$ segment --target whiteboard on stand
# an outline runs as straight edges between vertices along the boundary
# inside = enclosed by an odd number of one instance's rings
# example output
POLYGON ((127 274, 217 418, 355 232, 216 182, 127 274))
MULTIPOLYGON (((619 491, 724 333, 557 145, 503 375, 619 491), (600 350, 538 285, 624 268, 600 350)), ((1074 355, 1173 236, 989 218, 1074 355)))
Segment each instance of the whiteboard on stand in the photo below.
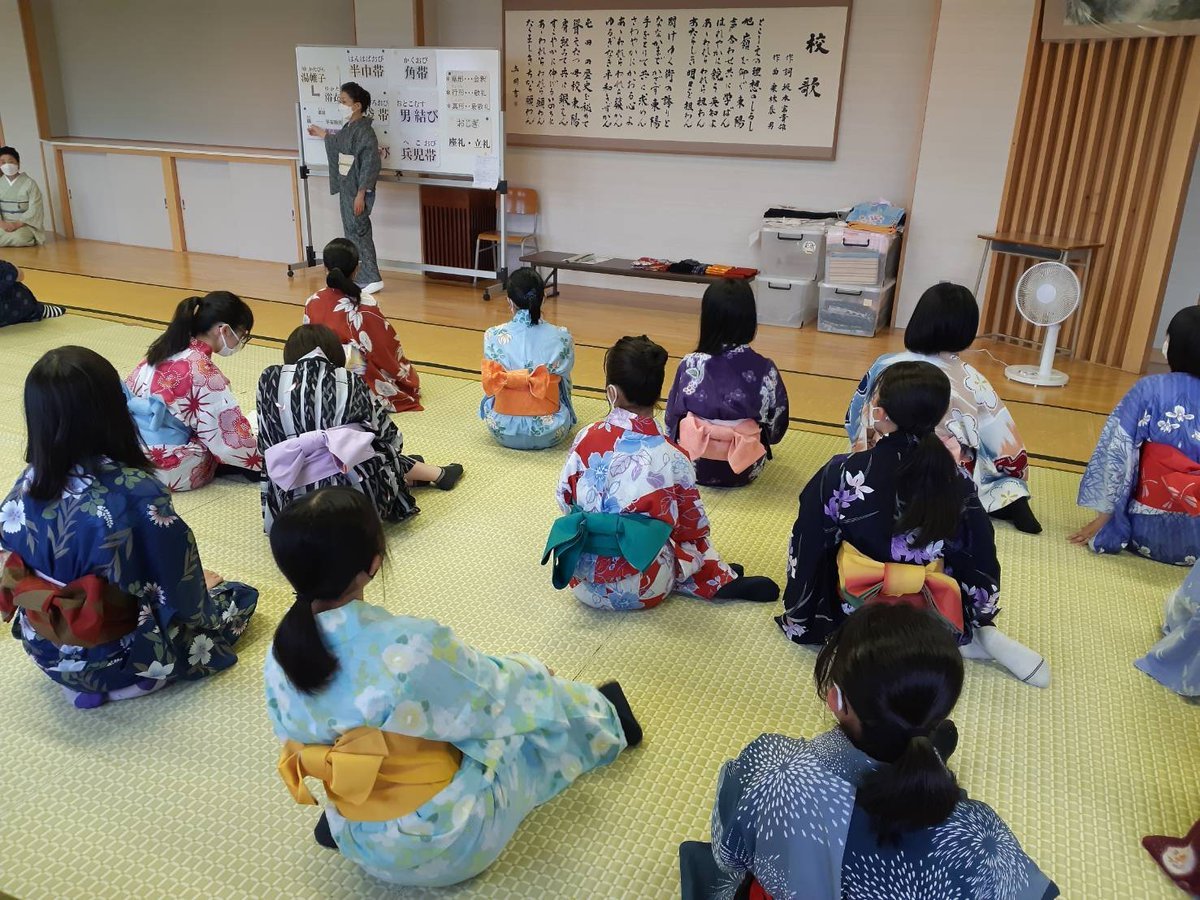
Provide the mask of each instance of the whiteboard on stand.
POLYGON ((327 166, 328 160, 323 140, 307 135, 307 125, 314 124, 332 131, 342 128, 338 99, 341 84, 354 80, 372 94, 368 115, 372 116, 385 170, 453 176, 474 176, 478 168, 477 158, 500 157, 502 146, 500 104, 500 51, 491 49, 414 48, 410 49, 315 46, 297 46, 296 57, 304 158, 309 166, 327 166))

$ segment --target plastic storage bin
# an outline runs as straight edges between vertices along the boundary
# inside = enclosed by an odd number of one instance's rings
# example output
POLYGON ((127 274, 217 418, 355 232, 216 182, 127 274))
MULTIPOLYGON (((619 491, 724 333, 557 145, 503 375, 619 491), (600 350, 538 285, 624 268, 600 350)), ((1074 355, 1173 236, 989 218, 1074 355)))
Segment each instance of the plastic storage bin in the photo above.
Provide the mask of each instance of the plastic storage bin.
POLYGON ((798 223, 794 226, 777 224, 764 225, 760 230, 759 272, 777 279, 805 279, 817 282, 822 280, 826 248, 825 225, 821 223, 798 223))
POLYGON ((883 286, 871 287, 836 284, 824 282, 819 285, 819 302, 818 327, 820 331, 869 337, 874 335, 882 325, 886 325, 891 308, 896 281, 892 280, 883 286))
POLYGON ((777 325, 799 329, 817 317, 818 303, 817 282, 810 279, 779 278, 760 275, 755 280, 754 286, 758 323, 777 325))
POLYGON ((895 277, 898 266, 900 240, 898 235, 889 235, 839 227, 830 230, 827 236, 824 281, 834 284, 880 286, 895 277))

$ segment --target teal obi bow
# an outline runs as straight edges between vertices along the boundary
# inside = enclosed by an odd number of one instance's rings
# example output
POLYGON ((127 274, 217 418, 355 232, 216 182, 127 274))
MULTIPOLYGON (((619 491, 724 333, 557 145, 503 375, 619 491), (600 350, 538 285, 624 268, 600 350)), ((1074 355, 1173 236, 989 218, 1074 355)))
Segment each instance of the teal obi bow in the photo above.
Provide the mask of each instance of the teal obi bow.
POLYGON ((671 524, 640 514, 587 513, 574 506, 572 512, 557 519, 552 526, 542 560, 544 566, 554 556, 552 583, 557 590, 567 587, 583 552, 599 556, 623 558, 640 572, 645 571, 654 561, 670 536, 672 529, 671 524))

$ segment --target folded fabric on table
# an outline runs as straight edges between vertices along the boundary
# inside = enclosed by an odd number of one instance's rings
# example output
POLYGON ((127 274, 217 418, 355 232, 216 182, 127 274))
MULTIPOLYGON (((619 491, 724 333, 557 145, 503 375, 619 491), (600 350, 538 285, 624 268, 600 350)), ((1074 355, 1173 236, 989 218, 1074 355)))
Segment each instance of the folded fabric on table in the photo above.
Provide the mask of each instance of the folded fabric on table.
POLYGON ((788 207, 770 207, 763 215, 763 219, 776 219, 774 218, 819 220, 838 219, 842 216, 839 211, 811 211, 788 207))
POLYGON ((677 274, 694 274, 696 266, 701 265, 697 260, 691 259, 687 259, 669 264, 667 271, 677 274))
POLYGON ((725 278, 736 279, 750 279, 754 278, 759 274, 759 270, 753 268, 736 266, 730 268, 725 274, 725 278))
POLYGON ((637 269, 653 271, 667 271, 671 265, 671 261, 648 257, 640 257, 632 262, 633 268, 637 269))
POLYGON ((732 267, 730 266, 715 264, 706 266, 704 274, 711 276, 727 276, 732 267))

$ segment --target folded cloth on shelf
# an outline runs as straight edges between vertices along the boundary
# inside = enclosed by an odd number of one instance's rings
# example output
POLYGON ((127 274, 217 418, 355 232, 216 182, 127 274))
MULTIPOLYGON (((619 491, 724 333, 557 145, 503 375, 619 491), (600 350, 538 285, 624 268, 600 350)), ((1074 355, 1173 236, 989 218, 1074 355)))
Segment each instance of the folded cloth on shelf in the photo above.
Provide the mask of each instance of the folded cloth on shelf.
POLYGON ((906 213, 904 208, 892 205, 888 201, 882 200, 857 204, 846 217, 847 221, 852 224, 856 223, 876 226, 893 227, 898 226, 904 220, 906 213))
POLYGON ((725 273, 725 277, 732 279, 750 279, 754 278, 758 275, 759 270, 752 268, 735 266, 729 268, 728 272, 725 273))
POLYGON ((788 207, 770 207, 763 215, 764 219, 782 218, 789 219, 800 219, 819 220, 838 219, 842 215, 837 211, 812 211, 788 207))
POLYGON ((700 265, 697 260, 691 259, 684 259, 669 265, 667 271, 677 274, 693 274, 695 266, 700 265))

